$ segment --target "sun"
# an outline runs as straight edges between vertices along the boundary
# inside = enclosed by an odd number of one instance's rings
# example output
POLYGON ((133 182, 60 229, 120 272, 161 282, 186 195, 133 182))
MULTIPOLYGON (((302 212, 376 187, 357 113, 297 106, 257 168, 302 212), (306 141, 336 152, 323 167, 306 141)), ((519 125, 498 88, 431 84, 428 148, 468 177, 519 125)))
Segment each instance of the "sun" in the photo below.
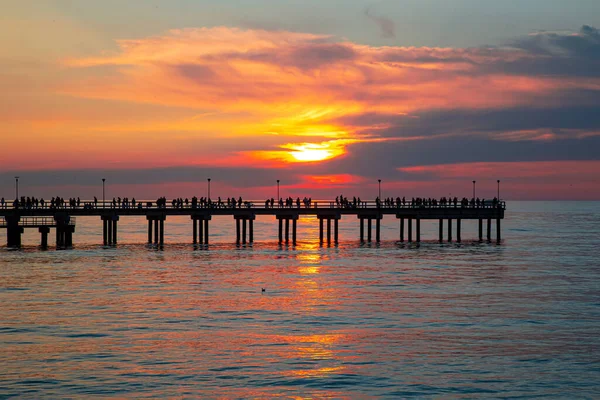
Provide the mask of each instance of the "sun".
POLYGON ((315 162, 327 160, 338 156, 344 153, 344 148, 338 144, 330 142, 324 142, 322 143, 311 143, 289 144, 282 147, 287 149, 290 157, 290 161, 301 162, 315 162))
POLYGON ((329 150, 323 149, 303 149, 299 150, 290 152, 291 156, 296 160, 302 162, 322 161, 333 157, 333 153, 329 150))

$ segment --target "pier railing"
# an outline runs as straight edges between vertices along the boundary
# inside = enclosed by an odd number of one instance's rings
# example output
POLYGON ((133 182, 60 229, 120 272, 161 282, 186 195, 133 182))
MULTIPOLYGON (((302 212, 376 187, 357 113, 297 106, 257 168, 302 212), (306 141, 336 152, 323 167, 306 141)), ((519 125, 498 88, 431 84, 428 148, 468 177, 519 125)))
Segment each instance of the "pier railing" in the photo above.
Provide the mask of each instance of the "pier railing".
MULTIPOLYGON (((35 227, 52 226, 56 226, 57 223, 54 217, 38 217, 36 216, 32 217, 26 216, 28 217, 21 217, 18 222, 18 225, 22 227, 35 227)), ((70 217, 68 221, 66 221, 65 225, 75 226, 76 222, 76 217, 70 217)), ((0 227, 6 227, 7 223, 6 219, 0 216, 0 227)))

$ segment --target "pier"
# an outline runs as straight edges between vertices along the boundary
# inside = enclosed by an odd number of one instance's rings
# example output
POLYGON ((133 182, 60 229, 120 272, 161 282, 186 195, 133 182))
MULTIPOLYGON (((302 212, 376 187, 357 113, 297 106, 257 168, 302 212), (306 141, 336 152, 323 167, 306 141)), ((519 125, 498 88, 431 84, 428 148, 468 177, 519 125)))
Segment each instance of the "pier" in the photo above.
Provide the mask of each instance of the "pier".
POLYGON ((484 241, 483 224, 487 227, 485 240, 492 243, 492 223, 496 223, 495 242, 501 243, 501 221, 504 217, 506 206, 505 201, 477 201, 465 199, 461 202, 413 201, 394 201, 383 203, 378 200, 344 203, 326 200, 312 201, 301 205, 299 199, 286 204, 251 201, 226 204, 208 201, 202 204, 195 202, 140 201, 134 204, 111 201, 80 201, 58 206, 21 206, 9 203, 0 209, 0 229, 6 229, 7 247, 21 247, 21 236, 25 229, 38 229, 40 236, 40 246, 45 249, 48 245, 48 235, 51 229, 55 230, 57 248, 72 248, 77 216, 97 216, 101 222, 104 246, 115 246, 118 242, 118 228, 121 217, 134 216, 145 216, 147 221, 148 244, 163 246, 165 242, 165 223, 169 216, 189 216, 191 221, 190 232, 190 243, 207 246, 210 241, 209 227, 213 216, 230 216, 235 220, 236 244, 249 244, 254 242, 254 222, 257 216, 273 216, 278 225, 278 243, 297 244, 297 227, 300 216, 315 216, 319 221, 319 240, 321 244, 339 243, 339 221, 344 217, 358 218, 358 237, 361 242, 381 242, 381 222, 384 217, 395 217, 399 223, 399 242, 421 242, 421 220, 437 220, 439 225, 438 242, 462 242, 461 228, 463 220, 478 220, 478 241, 484 241))

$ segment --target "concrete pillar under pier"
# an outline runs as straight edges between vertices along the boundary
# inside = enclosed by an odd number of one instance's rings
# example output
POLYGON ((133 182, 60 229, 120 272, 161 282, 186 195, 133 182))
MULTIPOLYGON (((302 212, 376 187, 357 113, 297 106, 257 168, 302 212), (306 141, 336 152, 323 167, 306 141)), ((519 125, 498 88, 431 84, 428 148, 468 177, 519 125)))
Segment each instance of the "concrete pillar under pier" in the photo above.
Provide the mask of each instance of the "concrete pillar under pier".
MULTIPOLYGON (((253 219, 250 219, 249 222, 249 243, 253 243, 253 219)), ((294 240, 295 242, 296 223, 294 220, 294 240)))
POLYGON ((443 219, 440 218, 439 221, 439 242, 443 242, 443 219))
POLYGON ((289 243, 289 221, 290 221, 289 219, 285 219, 285 242, 286 244, 289 243))
POLYGON ((50 227, 46 226, 41 226, 40 228, 39 226, 39 231, 41 234, 41 248, 46 249, 48 246, 48 235, 50 231, 50 227))
POLYGON ((479 241, 481 242, 483 239, 483 220, 481 219, 478 220, 478 225, 479 241))
POLYGON ((7 215, 5 217, 7 232, 7 246, 10 247, 20 248, 22 243, 21 235, 25 229, 19 225, 20 217, 19 215, 7 215))
MULTIPOLYGON (((209 222, 210 216, 209 218, 204 220, 204 244, 207 245, 209 244, 209 222)), ((200 222, 202 222, 201 220, 200 222)))
POLYGON ((372 220, 373 219, 369 218, 367 220, 367 241, 370 243, 372 240, 372 220))
POLYGON ((404 218, 400 218, 400 242, 404 242, 404 218))
MULTIPOLYGON (((152 220, 148 220, 148 244, 151 244, 152 242, 152 220)), ((106 234, 104 237, 104 244, 106 245, 107 243, 106 234)), ((106 226, 104 229, 104 232, 106 232, 106 226)), ((106 224, 107 223, 103 224, 106 225, 106 224)))
POLYGON ((496 233, 497 243, 500 243, 501 241, 501 220, 502 219, 498 218, 496 220, 496 233))
POLYGON ((72 247, 73 245, 73 241, 72 237, 75 230, 75 226, 73 225, 68 225, 64 227, 64 233, 65 237, 64 246, 67 247, 72 247))
POLYGON ((113 230, 113 240, 112 244, 115 245, 117 244, 117 226, 118 228, 117 222, 119 217, 117 215, 116 218, 113 218, 112 223, 113 227, 112 232, 113 230))
POLYGON ((55 243, 57 247, 64 247, 64 236, 62 230, 61 230, 57 227, 55 231, 55 243))
POLYGON ((487 241, 490 242, 491 242, 491 219, 488 218, 487 223, 487 241))
POLYGON ((113 225, 111 220, 107 220, 107 229, 108 245, 112 245, 113 243, 113 225))
POLYGON ((246 210, 241 210, 232 216, 235 220, 236 243, 238 244, 243 243, 241 244, 252 243, 254 240, 254 220, 256 217, 253 213, 246 210))
POLYGON ((360 242, 363 243, 364 241, 364 218, 360 218, 360 242))
POLYGON ((330 244, 331 242, 331 218, 327 218, 327 243, 330 244))
POLYGON ((292 242, 295 246, 296 243, 297 237, 297 221, 298 220, 294 219, 292 221, 292 242))
POLYGON ((380 243, 381 239, 381 233, 380 235, 381 227, 381 218, 376 218, 376 242, 379 243, 380 243))
POLYGON ((162 219, 158 222, 160 222, 160 239, 159 244, 162 246, 164 243, 164 219, 162 219))
POLYGON ((457 219, 457 242, 460 243, 461 243, 461 219, 457 219))
MULTIPOLYGON (((152 239, 155 244, 162 246, 164 243, 164 222, 166 219, 166 214, 162 213, 153 212, 146 215, 146 217, 149 223, 148 226, 148 235, 149 243, 152 243, 152 239), (152 234, 152 230, 154 230, 154 238, 152 238, 152 234), (152 229, 152 222, 155 225, 152 229)), ((194 216, 191 217, 194 219, 194 216)))
POLYGON ((410 244, 413 240, 412 237, 412 220, 410 217, 407 221, 408 223, 408 241, 410 244))
POLYGON ((334 241, 337 245, 339 236, 338 234, 339 230, 338 231, 339 221, 336 217, 336 219, 334 219, 334 241))
POLYGON ((242 222, 242 243, 245 244, 247 243, 247 219, 243 219, 242 222))
MULTIPOLYGON (((278 222, 279 227, 278 232, 278 241, 280 245, 283 241, 283 220, 280 218, 278 222)), ((322 236, 322 225, 321 223, 321 228, 320 233, 321 231, 321 238, 322 236)))
POLYGON ((319 239, 320 243, 323 243, 323 237, 324 239, 323 230, 323 219, 321 218, 319 218, 319 239))
POLYGON ((74 231, 74 226, 69 225, 70 221, 70 216, 65 213, 60 213, 54 214, 54 218, 56 225, 56 246, 61 248, 68 247, 72 246, 72 234, 74 231))
POLYGON ((452 242, 452 219, 448 219, 448 242, 452 242))
MULTIPOLYGON (((109 221, 107 219, 103 219, 102 221, 103 225, 103 244, 104 246, 108 246, 108 225, 109 221)), ((149 240, 151 240, 151 235, 150 238, 149 240)))
POLYGON ((193 220, 195 221, 193 222, 198 224, 198 242, 199 244, 203 244, 204 240, 204 227, 203 220, 193 220))
POLYGON ((192 220, 193 230, 193 244, 197 244, 197 235, 198 231, 197 226, 197 220, 192 220))
POLYGON ((420 219, 418 218, 416 218, 416 240, 418 244, 421 240, 420 227, 420 219))
POLYGON ((159 222, 158 220, 154 220, 154 244, 158 244, 159 232, 159 222))

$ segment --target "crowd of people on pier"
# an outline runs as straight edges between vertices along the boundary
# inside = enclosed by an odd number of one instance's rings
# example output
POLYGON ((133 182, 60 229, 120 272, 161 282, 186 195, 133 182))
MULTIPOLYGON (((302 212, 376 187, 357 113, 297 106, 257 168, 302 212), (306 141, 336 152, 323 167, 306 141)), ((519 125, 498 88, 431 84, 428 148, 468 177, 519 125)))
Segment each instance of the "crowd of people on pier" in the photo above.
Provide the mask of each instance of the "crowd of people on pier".
MULTIPOLYGON (((105 202, 99 202, 96 197, 91 201, 82 201, 79 197, 66 199, 59 197, 52 197, 49 201, 39 198, 22 196, 12 202, 12 208, 21 209, 93 209, 102 208, 125 209, 138 208, 138 209, 155 207, 180 209, 189 208, 255 208, 254 201, 244 201, 241 196, 237 198, 232 197, 225 200, 220 197, 215 201, 207 197, 175 198, 169 202, 166 197, 160 197, 156 201, 136 202, 136 198, 117 197, 105 202)), ((336 197, 334 201, 321 201, 321 207, 354 209, 374 206, 378 208, 438 208, 442 207, 481 208, 495 208, 502 204, 495 196, 492 200, 476 198, 469 199, 465 197, 461 199, 448 197, 443 197, 439 199, 414 197, 410 199, 389 197, 384 199, 376 198, 374 203, 360 200, 357 196, 350 198, 341 195, 336 197)), ((265 199, 264 208, 307 208, 318 207, 318 203, 313 201, 311 197, 298 198, 281 198, 277 201, 273 198, 265 199)), ((5 209, 9 207, 9 202, 1 197, 0 202, 0 208, 5 209)))

